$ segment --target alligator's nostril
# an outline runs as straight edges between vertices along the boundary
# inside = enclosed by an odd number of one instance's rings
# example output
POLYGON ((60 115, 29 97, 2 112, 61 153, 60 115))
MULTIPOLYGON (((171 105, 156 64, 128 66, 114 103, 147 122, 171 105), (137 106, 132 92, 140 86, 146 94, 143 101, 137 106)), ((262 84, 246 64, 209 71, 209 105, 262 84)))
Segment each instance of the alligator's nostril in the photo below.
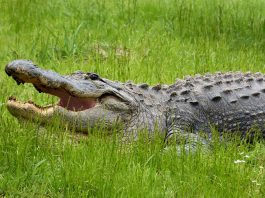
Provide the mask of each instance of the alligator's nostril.
POLYGON ((99 79, 99 75, 94 73, 87 73, 88 78, 90 78, 92 80, 98 80, 99 79))

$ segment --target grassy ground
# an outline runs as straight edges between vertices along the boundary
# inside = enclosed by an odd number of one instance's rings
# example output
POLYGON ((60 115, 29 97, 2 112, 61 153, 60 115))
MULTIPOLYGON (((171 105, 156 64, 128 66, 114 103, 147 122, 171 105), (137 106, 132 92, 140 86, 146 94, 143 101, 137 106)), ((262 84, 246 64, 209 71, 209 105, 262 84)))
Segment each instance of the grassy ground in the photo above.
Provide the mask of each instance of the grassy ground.
POLYGON ((42 66, 64 74, 77 70, 94 71, 108 78, 123 81, 130 79, 136 82, 159 83, 173 83, 175 78, 200 73, 234 70, 265 72, 265 2, 261 0, 244 1, 240 0, 227 1, 223 0, 118 0, 114 1, 84 0, 60 0, 54 1, 22 0, 0 0, 0 112, 0 196, 15 197, 168 197, 264 197, 265 191, 265 165, 265 143, 257 143, 252 145, 229 143, 225 144, 216 142, 210 152, 203 152, 199 150, 193 154, 180 154, 172 147, 163 150, 160 138, 146 144, 143 140, 129 145, 121 145, 116 136, 102 137, 103 131, 97 131, 78 143, 71 134, 56 126, 50 126, 42 130, 36 125, 29 123, 20 124, 7 111, 5 105, 8 96, 15 95, 24 100, 31 98, 39 104, 45 104, 56 100, 52 97, 39 94, 29 85, 18 86, 4 74, 4 65, 15 58, 30 59, 42 66))

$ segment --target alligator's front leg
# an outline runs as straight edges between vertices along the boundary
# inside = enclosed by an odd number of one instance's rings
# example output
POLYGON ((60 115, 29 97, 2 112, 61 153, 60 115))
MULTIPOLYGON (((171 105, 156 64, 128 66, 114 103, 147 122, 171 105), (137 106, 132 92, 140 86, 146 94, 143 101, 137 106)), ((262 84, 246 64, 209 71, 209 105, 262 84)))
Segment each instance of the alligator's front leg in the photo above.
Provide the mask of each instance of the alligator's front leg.
POLYGON ((185 152, 195 152, 198 148, 207 149, 209 145, 209 140, 208 140, 200 135, 200 133, 194 133, 190 131, 192 130, 183 130, 176 128, 171 130, 167 133, 167 134, 165 138, 165 144, 170 145, 176 145, 178 151, 182 151, 185 150, 185 152))
POLYGON ((175 112, 168 118, 167 123, 167 131, 168 131, 165 138, 165 143, 168 145, 176 144, 179 151, 183 150, 183 149, 187 152, 192 152, 196 151, 197 148, 200 147, 204 149, 208 147, 209 145, 209 140, 211 139, 210 135, 211 133, 210 131, 207 123, 202 120, 206 120, 205 119, 197 114, 192 114, 191 111, 178 111, 180 112, 175 112))

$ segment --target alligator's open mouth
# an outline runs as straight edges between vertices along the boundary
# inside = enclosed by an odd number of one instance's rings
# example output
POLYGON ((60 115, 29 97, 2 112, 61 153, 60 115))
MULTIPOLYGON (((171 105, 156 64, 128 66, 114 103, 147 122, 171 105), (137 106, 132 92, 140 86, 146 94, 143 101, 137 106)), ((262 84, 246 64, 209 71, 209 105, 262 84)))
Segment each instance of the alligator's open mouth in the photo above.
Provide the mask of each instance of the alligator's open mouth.
POLYGON ((56 104, 46 106, 42 106, 38 105, 31 101, 25 102, 21 102, 17 100, 14 96, 9 97, 9 102, 8 100, 9 105, 21 106, 21 107, 26 105, 28 106, 32 105, 35 108, 41 109, 45 109, 50 108, 55 106, 59 106, 71 111, 81 111, 89 109, 95 107, 99 102, 99 98, 83 98, 75 96, 73 96, 66 91, 67 90, 59 89, 49 88, 42 85, 34 85, 34 86, 39 92, 43 92, 54 96, 57 96, 59 99, 58 103, 56 104))
POLYGON ((62 107, 68 110, 75 111, 81 111, 95 107, 97 103, 97 99, 93 98, 83 98, 75 96, 70 95, 66 90, 58 88, 59 89, 49 88, 42 85, 34 85, 34 86, 39 92, 43 92, 49 94, 59 97, 59 101, 57 105, 62 107))
MULTIPOLYGON (((100 95, 97 97, 88 97, 90 96, 83 97, 79 97, 74 95, 67 90, 68 88, 64 78, 60 76, 61 77, 57 79, 63 80, 56 86, 56 77, 54 81, 55 83, 50 83, 52 86, 45 85, 46 79, 45 72, 41 71, 44 75, 30 76, 31 75, 35 75, 30 73, 26 75, 23 72, 24 70, 17 67, 14 73, 11 75, 18 84, 25 83, 31 83, 35 87, 38 92, 48 94, 59 97, 59 102, 54 105, 49 105, 45 107, 40 106, 31 101, 24 103, 19 101, 14 97, 9 98, 8 106, 18 107, 25 108, 25 106, 30 107, 41 110, 57 106, 59 106, 71 111, 81 111, 85 110, 90 109, 96 106, 99 102, 100 95), (66 88, 62 87, 66 84, 66 88)), ((29 69, 31 72, 33 69, 29 69)), ((9 71, 7 70, 8 75, 9 71)), ((37 67, 34 69, 38 69, 37 67)))
POLYGON ((31 83, 35 87, 37 91, 56 96, 60 99, 57 104, 45 106, 40 106, 30 101, 26 102, 22 102, 18 101, 15 97, 10 97, 7 105, 9 110, 15 115, 19 114, 23 114, 27 111, 28 113, 33 112, 42 114, 42 115, 47 113, 47 111, 53 111, 54 108, 59 108, 74 112, 78 112, 92 109, 97 106, 101 105, 101 100, 103 100, 108 92, 108 90, 100 89, 93 83, 91 79, 85 81, 84 77, 85 73, 79 73, 75 74, 77 78, 76 80, 75 76, 68 77, 60 75, 55 72, 51 71, 43 70, 39 68, 31 62, 29 61, 18 60, 10 63, 6 66, 5 70, 8 75, 13 77, 17 84, 26 83, 31 83))

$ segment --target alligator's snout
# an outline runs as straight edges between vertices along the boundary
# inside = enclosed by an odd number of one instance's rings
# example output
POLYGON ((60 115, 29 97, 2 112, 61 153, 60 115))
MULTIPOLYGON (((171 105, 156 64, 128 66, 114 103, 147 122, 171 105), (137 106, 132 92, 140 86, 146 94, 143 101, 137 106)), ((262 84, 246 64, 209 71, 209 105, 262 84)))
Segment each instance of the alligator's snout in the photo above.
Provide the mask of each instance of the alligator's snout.
POLYGON ((8 76, 12 76, 12 78, 16 81, 18 85, 22 83, 22 84, 27 83, 33 83, 34 85, 39 83, 41 79, 41 75, 43 74, 43 71, 36 66, 32 61, 26 60, 15 60, 6 65, 5 70, 5 71, 8 76))
POLYGON ((32 69, 36 68, 36 64, 35 66, 32 61, 26 60, 15 60, 6 65, 5 70, 5 71, 8 76, 12 76, 15 81, 16 81, 18 85, 22 83, 22 84, 26 82, 16 74, 20 73, 24 71, 24 72, 28 70, 32 70, 32 69))
POLYGON ((24 70, 27 71, 25 70, 30 70, 36 68, 37 68, 37 66, 33 64, 33 62, 29 60, 16 60, 14 61, 13 61, 7 64, 5 68, 5 71, 8 76, 11 76, 18 72, 20 72, 24 70))

